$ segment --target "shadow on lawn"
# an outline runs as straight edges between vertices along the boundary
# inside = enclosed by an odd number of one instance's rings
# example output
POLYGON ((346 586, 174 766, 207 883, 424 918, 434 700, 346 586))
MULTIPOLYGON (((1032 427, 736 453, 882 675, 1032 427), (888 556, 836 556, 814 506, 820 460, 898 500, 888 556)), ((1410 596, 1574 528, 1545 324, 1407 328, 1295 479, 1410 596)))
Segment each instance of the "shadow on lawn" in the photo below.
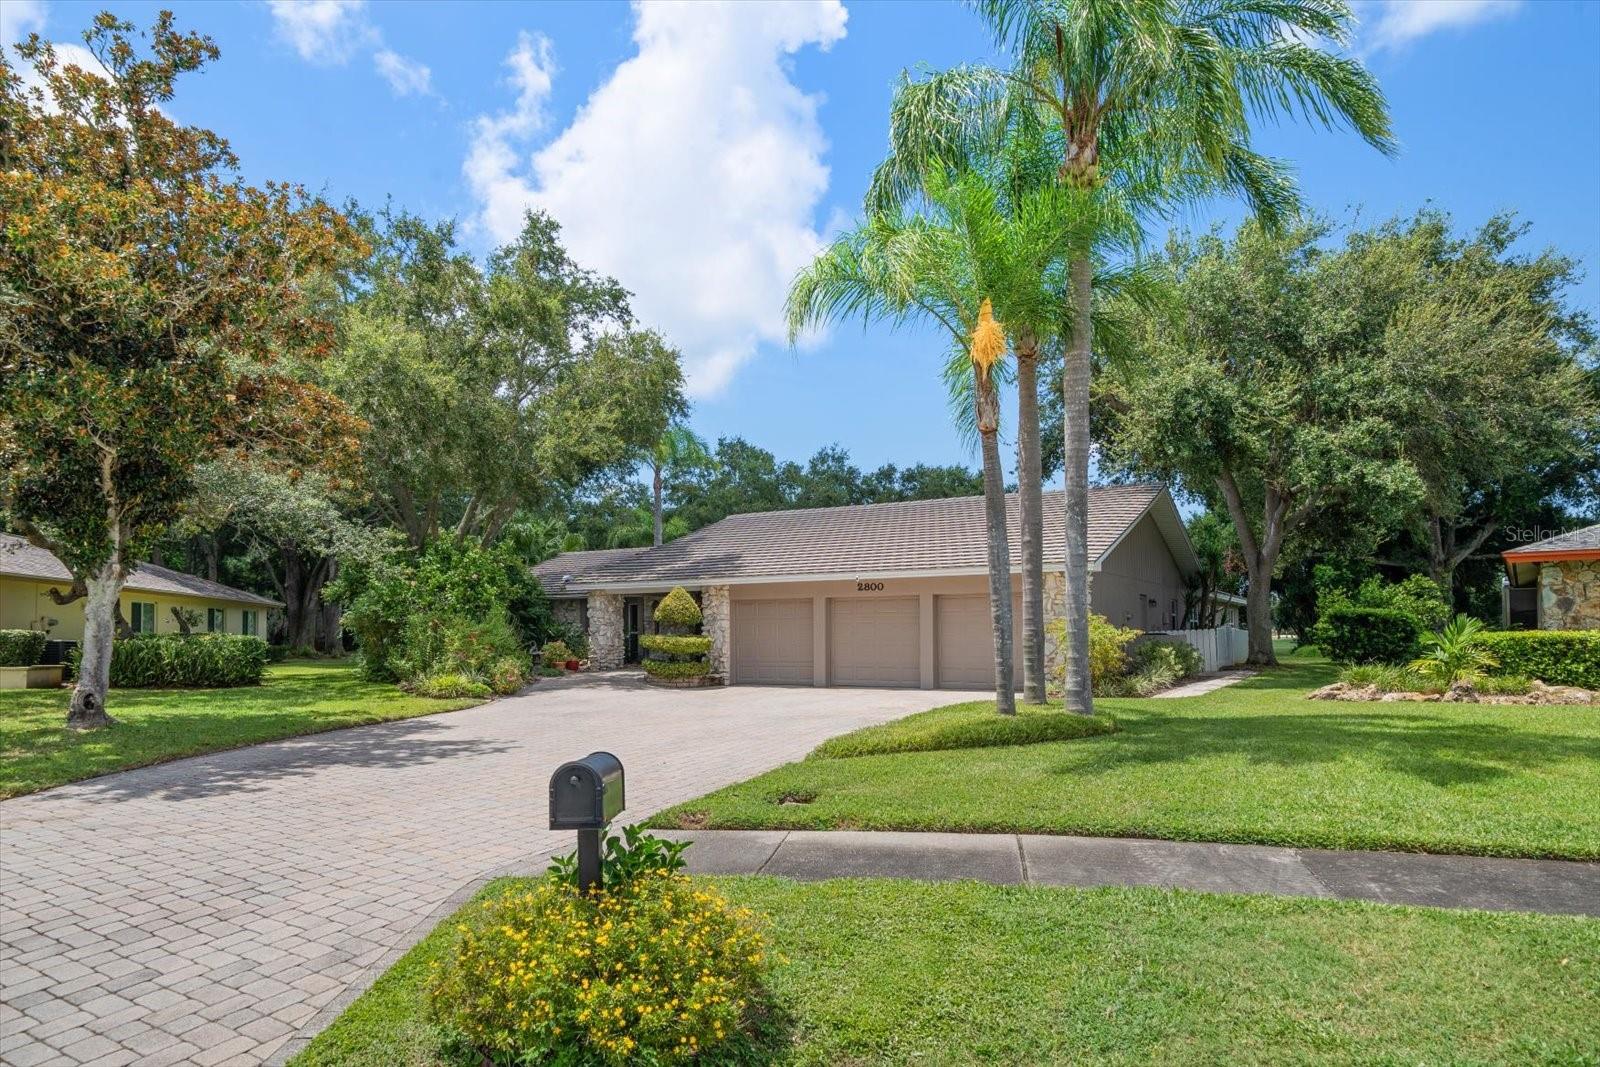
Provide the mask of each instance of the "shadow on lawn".
POLYGON ((1600 760, 1600 738, 1542 732, 1535 734, 1488 722, 1461 722, 1426 712, 1327 712, 1268 714, 1225 718, 1200 715, 1118 716, 1122 731, 1109 737, 1073 743, 1076 753, 1094 753, 1090 758, 1052 768, 1047 773, 1077 777, 1112 773, 1131 764, 1179 764, 1209 757, 1242 757, 1251 764, 1288 767, 1339 762, 1354 757, 1441 787, 1482 783, 1566 760, 1600 760))
MULTIPOLYGON (((384 768, 418 766, 449 760, 460 761, 502 753, 514 747, 507 743, 482 739, 452 740, 438 735, 450 726, 423 717, 294 737, 93 778, 45 795, 41 800, 114 801, 152 797, 176 802, 225 794, 265 791, 278 781, 320 772, 330 768, 384 768)), ((467 763, 461 773, 473 773, 467 763)))

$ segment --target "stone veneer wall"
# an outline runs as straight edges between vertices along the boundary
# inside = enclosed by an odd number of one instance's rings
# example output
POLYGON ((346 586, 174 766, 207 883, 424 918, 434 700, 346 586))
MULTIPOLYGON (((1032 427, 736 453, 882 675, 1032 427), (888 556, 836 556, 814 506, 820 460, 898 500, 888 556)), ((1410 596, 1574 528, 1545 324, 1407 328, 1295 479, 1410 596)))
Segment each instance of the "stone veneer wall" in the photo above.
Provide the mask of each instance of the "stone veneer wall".
POLYGON ((1573 560, 1546 564, 1541 567, 1539 587, 1541 628, 1548 630, 1600 629, 1600 561, 1573 560))
POLYGON ((712 585, 701 588, 700 605, 702 613, 702 634, 710 638, 709 665, 711 675, 726 680, 729 674, 729 658, 731 631, 731 610, 729 588, 725 585, 712 585))
POLYGON ((594 669, 614 669, 622 666, 625 652, 624 627, 624 599, 621 595, 607 592, 593 592, 588 595, 590 662, 594 669))
POLYGON ((563 598, 554 598, 550 600, 552 619, 561 625, 577 631, 583 631, 583 610, 584 602, 582 598, 567 597, 563 598))
MULTIPOLYGON (((1043 587, 1045 630, 1045 660, 1047 696, 1058 699, 1064 691, 1066 656, 1064 627, 1054 625, 1064 618, 1065 606, 1065 573, 1060 571, 1046 570, 1043 575, 1043 587)), ((1021 610, 1018 604, 1015 615, 1020 638, 1021 610)))

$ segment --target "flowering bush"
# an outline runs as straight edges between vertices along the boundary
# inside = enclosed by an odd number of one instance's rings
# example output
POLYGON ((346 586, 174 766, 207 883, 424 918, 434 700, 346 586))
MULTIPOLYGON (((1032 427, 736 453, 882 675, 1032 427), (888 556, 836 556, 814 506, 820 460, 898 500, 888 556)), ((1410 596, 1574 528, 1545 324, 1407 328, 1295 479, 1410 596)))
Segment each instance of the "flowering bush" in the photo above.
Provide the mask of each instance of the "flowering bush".
POLYGON ((768 960, 767 945, 749 910, 733 908, 718 892, 698 886, 684 875, 662 871, 651 873, 609 890, 584 894, 556 876, 512 885, 471 907, 458 924, 456 943, 429 980, 429 1010, 439 1022, 498 1063, 680 1063, 745 1040, 743 1026, 757 995, 768 960))

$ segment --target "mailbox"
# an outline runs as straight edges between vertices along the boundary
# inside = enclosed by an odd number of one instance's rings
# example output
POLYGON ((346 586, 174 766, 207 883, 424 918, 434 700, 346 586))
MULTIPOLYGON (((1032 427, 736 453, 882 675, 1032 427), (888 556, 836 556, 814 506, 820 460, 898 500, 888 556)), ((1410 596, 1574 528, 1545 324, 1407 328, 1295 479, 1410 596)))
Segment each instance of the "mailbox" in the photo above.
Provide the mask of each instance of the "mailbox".
POLYGON ((624 809, 624 772, 620 760, 610 752, 597 751, 581 759, 564 764, 551 776, 549 790, 549 827, 558 830, 602 830, 624 809))

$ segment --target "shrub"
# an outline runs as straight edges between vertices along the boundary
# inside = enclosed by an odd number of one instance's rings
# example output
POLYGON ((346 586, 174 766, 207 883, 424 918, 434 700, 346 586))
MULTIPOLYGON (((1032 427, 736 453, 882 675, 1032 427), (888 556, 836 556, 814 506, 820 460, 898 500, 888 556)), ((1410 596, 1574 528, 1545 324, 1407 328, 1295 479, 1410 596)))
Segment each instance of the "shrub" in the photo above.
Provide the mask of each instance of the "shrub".
POLYGON ((653 618, 658 624, 671 628, 691 629, 701 624, 702 620, 701 610, 689 593, 681 587, 676 587, 661 600, 654 611, 653 618))
POLYGON ((1202 673, 1204 665, 1203 657, 1198 649, 1184 642, 1148 640, 1135 645, 1130 657, 1131 673, 1139 673, 1153 666, 1159 666, 1174 673, 1175 677, 1179 679, 1202 673))
POLYGON ((439 699, 446 698, 486 698, 493 693, 490 686, 469 676, 458 673, 441 673, 413 679, 407 686, 410 690, 420 696, 439 699))
POLYGON ((1446 687, 1459 682, 1473 682, 1488 670, 1498 666, 1498 660, 1481 642, 1485 628, 1482 621, 1460 614, 1449 622, 1440 633, 1425 633, 1422 638, 1424 653, 1409 664, 1411 670, 1446 687))
POLYGON ((1388 608, 1337 607, 1326 612, 1314 628, 1313 642, 1334 662, 1360 664, 1379 663, 1398 664, 1410 660, 1417 653, 1419 633, 1415 622, 1411 616, 1400 610, 1388 608))
POLYGON ((1576 686, 1600 690, 1600 630, 1562 631, 1529 631, 1487 632, 1481 635, 1482 644, 1500 661, 1496 673, 1502 675, 1519 675, 1540 680, 1548 684, 1576 686))
MULTIPOLYGON (((605 833, 603 847, 603 882, 606 889, 614 891, 627 887, 639 879, 652 875, 672 874, 683 870, 687 864, 682 857, 690 843, 658 838, 635 826, 625 826, 621 835, 605 833)), ((551 876, 578 887, 577 853, 573 852, 553 858, 550 869, 551 876)))
POLYGON ((391 653, 391 668, 404 686, 414 689, 420 680, 440 675, 461 675, 475 682, 486 683, 496 664, 505 658, 524 663, 519 640, 502 611, 478 622, 453 614, 418 614, 408 621, 397 650, 391 653))
POLYGON ((1087 716, 1063 713, 1059 707, 1035 710, 1020 707, 1017 715, 1002 716, 995 714, 993 701, 966 706, 973 711, 959 715, 940 709, 865 728, 825 741, 810 754, 809 759, 842 759, 876 754, 1018 746, 1071 740, 1115 732, 1118 726, 1106 715, 1087 716))
POLYGON ((572 659, 576 658, 573 652, 563 640, 553 640, 545 643, 541 649, 540 656, 541 662, 548 667, 556 667, 572 659))
POLYGON ((1347 667, 1339 674, 1339 680, 1348 684, 1358 686, 1373 686, 1382 692, 1438 692, 1443 688, 1435 682, 1421 676, 1407 666, 1383 664, 1369 664, 1347 667))
MULTIPOLYGON (((260 684, 270 656, 266 642, 255 636, 208 634, 191 636, 144 634, 113 641, 110 671, 110 685, 118 688, 227 688, 260 684)), ((81 656, 81 647, 71 655, 74 674, 81 656)))
POLYGON ((642 665, 647 674, 660 679, 683 679, 704 677, 709 674, 709 662, 703 658, 689 661, 673 661, 653 659, 644 660, 642 665))
POLYGON ((33 666, 40 662, 47 639, 47 634, 43 631, 20 629, 2 629, 0 633, 0 666, 33 666))
POLYGON ((746 1042, 743 1027, 760 993, 769 950, 751 912, 731 907, 720 894, 676 873, 650 873, 613 889, 584 894, 558 876, 509 886, 464 910, 455 943, 429 982, 428 1005, 435 1020, 486 1056, 500 1063, 683 1064, 746 1042))
POLYGON ((526 684, 527 675, 526 664, 518 657, 505 656, 499 659, 491 666, 488 678, 488 685, 496 695, 510 695, 519 691, 526 684))
POLYGON ((644 649, 674 656, 696 656, 708 654, 711 644, 711 639, 705 636, 687 635, 654 634, 640 636, 639 643, 644 649))
MULTIPOLYGON (((1125 675, 1128 667, 1127 645, 1140 635, 1138 630, 1118 628, 1101 615, 1091 614, 1089 622, 1089 656, 1092 684, 1095 695, 1114 695, 1115 682, 1125 675)), ((1065 620, 1055 619, 1046 624, 1051 635, 1059 645, 1066 641, 1065 620)), ((1053 690, 1060 686, 1061 678, 1050 679, 1053 690)))

